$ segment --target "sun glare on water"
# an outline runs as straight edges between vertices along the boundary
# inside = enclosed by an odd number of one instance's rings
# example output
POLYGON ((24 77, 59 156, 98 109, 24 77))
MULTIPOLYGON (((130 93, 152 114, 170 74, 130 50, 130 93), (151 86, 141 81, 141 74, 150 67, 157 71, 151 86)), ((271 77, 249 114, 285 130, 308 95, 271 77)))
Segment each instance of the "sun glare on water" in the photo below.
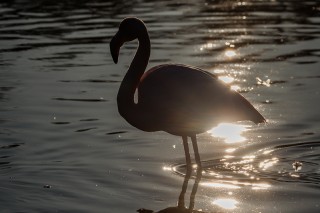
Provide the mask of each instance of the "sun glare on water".
POLYGON ((246 140, 246 139, 243 135, 242 137, 242 133, 246 131, 249 126, 248 125, 244 125, 227 123, 220 123, 219 125, 215 127, 208 131, 212 136, 216 137, 223 138, 226 143, 233 143, 242 142, 246 140))
POLYGON ((226 209, 234 209, 238 206, 237 205, 239 202, 234 199, 218 199, 216 200, 215 200, 212 202, 213 204, 223 208, 226 209))
POLYGON ((218 77, 220 81, 221 80, 226 83, 228 84, 232 83, 235 79, 233 77, 229 76, 220 76, 218 77))
POLYGON ((231 58, 235 56, 236 56, 236 52, 233 50, 226 50, 225 52, 225 56, 229 57, 227 58, 231 58))

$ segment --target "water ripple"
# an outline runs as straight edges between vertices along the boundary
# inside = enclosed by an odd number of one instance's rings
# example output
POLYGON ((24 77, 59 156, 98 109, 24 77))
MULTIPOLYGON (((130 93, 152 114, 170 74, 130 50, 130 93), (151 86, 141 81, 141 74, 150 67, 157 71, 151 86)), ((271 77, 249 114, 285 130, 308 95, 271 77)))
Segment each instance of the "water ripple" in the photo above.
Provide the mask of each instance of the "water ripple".
MULTIPOLYGON (((303 142, 299 143, 278 145, 273 148, 261 150, 257 152, 240 157, 232 156, 226 156, 225 158, 208 160, 202 162, 203 170, 203 179, 219 181, 238 184, 242 185, 249 182, 250 184, 270 181, 302 183, 306 183, 318 185, 320 182, 319 158, 318 154, 320 150, 320 142, 316 141, 311 141, 309 142, 303 142), (300 171, 296 171, 292 164, 298 160, 302 163, 302 167, 300 171), (287 156, 282 153, 291 153, 291 157, 287 156)), ((185 176, 186 165, 184 164, 172 165, 172 171, 176 174, 185 176)))

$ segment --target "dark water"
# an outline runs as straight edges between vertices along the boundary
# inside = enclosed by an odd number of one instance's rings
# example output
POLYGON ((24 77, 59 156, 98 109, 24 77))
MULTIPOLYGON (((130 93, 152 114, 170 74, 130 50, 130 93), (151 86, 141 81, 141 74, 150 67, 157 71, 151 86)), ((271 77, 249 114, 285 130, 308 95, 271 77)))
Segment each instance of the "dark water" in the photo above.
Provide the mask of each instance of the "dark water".
MULTIPOLYGON (((219 75, 252 102, 268 120, 268 124, 256 126, 250 123, 226 124, 198 137, 204 172, 196 195, 195 208, 207 212, 319 212, 320 182, 320 85, 319 61, 320 53, 320 2, 295 0, 230 1, 101 1, 18 0, 0 2, 0 212, 117 212, 121 213, 134 212, 140 208, 157 210, 176 205, 183 181, 185 170, 184 154, 181 139, 163 132, 149 133, 142 132, 130 126, 118 115, 116 101, 117 90, 137 46, 137 42, 127 44, 122 50, 118 65, 113 65, 108 44, 120 21, 126 16, 137 16, 146 22, 151 39, 152 51, 149 67, 159 64, 176 62, 197 66, 219 75), (296 161, 303 164, 294 168, 292 164, 296 161), (226 131, 229 138, 222 136, 226 131)), ((193 183, 190 179, 187 198, 193 183)))

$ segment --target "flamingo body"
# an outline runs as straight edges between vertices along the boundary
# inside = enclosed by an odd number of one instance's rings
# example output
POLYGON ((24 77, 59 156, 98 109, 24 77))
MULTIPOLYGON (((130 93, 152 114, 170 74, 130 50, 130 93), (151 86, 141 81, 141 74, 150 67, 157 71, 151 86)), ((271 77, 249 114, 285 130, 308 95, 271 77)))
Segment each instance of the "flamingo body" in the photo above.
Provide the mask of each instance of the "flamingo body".
POLYGON ((125 18, 120 25, 119 30, 110 43, 110 48, 113 59, 117 63, 120 48, 125 42, 138 39, 139 45, 137 52, 122 82, 119 90, 117 99, 119 112, 130 124, 144 131, 158 131, 162 130, 175 135, 186 136, 192 136, 207 131, 219 122, 228 122, 244 120, 250 120, 256 123, 266 122, 264 118, 245 98, 235 91, 230 90, 230 87, 219 80, 215 75, 201 69, 189 66, 177 64, 165 64, 154 67, 144 73, 150 56, 150 42, 147 30, 143 22, 136 18, 125 18), (134 94, 138 89, 138 102, 134 103, 134 94))
POLYGON ((183 65, 171 64, 166 64, 152 68, 143 75, 138 87, 138 107, 148 112, 153 121, 149 124, 150 131, 162 130, 175 135, 192 135, 201 133, 210 129, 218 123, 222 122, 244 120, 251 120, 257 123, 263 119, 263 118, 242 95, 232 90, 215 76, 198 68, 183 65))

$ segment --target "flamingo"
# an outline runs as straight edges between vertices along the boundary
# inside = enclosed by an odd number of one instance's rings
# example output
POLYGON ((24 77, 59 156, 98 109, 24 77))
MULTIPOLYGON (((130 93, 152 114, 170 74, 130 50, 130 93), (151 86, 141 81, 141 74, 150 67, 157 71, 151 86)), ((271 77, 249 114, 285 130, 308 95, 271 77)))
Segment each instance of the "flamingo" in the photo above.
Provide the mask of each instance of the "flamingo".
POLYGON ((187 174, 191 173, 191 162, 188 144, 188 137, 191 138, 193 148, 198 172, 202 170, 196 135, 207 131, 219 123, 224 122, 232 122, 245 120, 249 120, 257 124, 266 122, 265 118, 241 95, 237 92, 230 89, 230 87, 221 81, 213 74, 202 69, 186 65, 178 64, 163 64, 154 67, 145 72, 149 60, 151 47, 150 40, 147 29, 142 20, 134 17, 130 17, 124 19, 120 24, 119 29, 110 42, 110 50, 114 62, 117 63, 120 49, 123 43, 138 39, 139 43, 136 53, 120 86, 117 97, 118 110, 120 114, 128 123, 137 128, 147 132, 164 131, 174 135, 182 137, 187 167, 187 174), (137 89, 138 99, 136 103, 134 98, 137 89))

